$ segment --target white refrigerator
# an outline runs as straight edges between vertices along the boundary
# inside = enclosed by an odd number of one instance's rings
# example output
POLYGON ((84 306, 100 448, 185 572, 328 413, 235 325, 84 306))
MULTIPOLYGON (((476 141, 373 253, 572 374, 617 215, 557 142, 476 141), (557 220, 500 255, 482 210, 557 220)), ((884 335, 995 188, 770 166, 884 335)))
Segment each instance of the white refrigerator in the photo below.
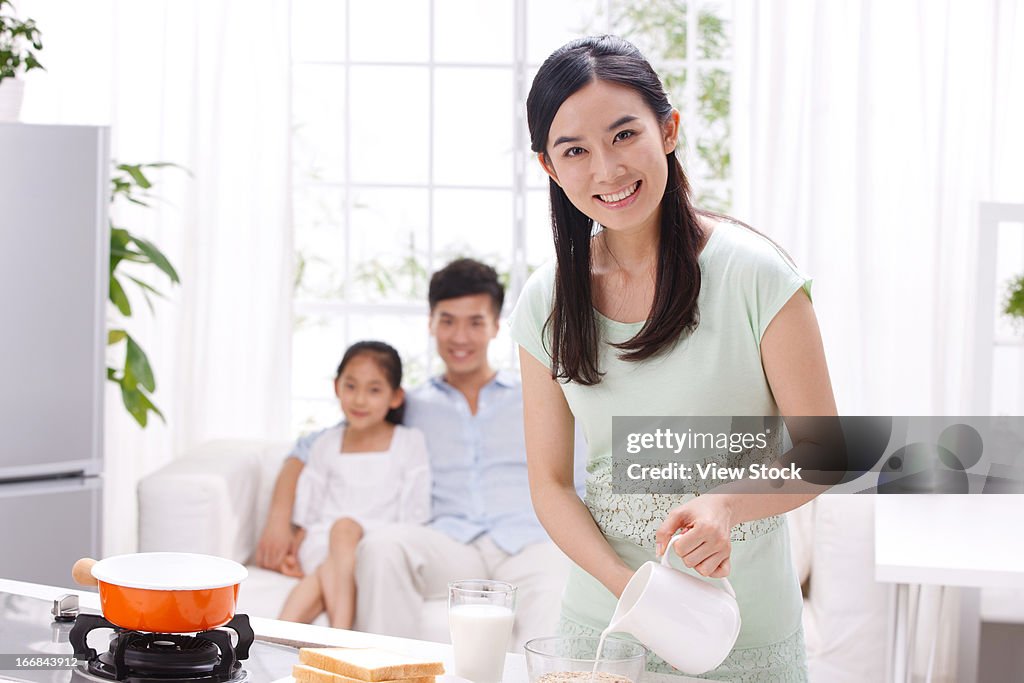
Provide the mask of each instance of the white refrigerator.
POLYGON ((103 456, 102 436, 109 237, 107 210, 109 198, 109 131, 106 127, 0 124, 0 577, 62 586, 71 585, 70 567, 79 556, 98 557, 100 550, 103 456))

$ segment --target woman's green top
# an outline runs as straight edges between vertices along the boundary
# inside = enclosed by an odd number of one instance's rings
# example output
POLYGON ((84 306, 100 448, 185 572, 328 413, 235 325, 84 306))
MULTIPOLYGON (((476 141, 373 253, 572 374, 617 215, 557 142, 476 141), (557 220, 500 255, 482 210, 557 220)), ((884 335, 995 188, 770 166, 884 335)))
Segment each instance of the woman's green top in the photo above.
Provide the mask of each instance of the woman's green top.
MULTIPOLYGON (((699 256, 702 281, 698 299, 699 319, 698 327, 665 353, 641 362, 622 361, 612 344, 629 340, 644 324, 617 322, 597 313, 602 341, 599 353, 599 369, 604 373, 601 382, 591 387, 569 382, 561 385, 568 404, 589 444, 585 504, 617 553, 632 567, 654 558, 654 533, 670 511, 699 493, 697 480, 692 491, 680 494, 621 494, 612 492, 612 416, 773 416, 779 413, 761 364, 760 341, 768 325, 786 302, 801 288, 810 296, 811 280, 796 269, 790 259, 766 237, 740 225, 721 220, 699 256)), ((736 591, 743 624, 734 651, 769 649, 783 642, 792 642, 800 628, 801 594, 791 561, 787 528, 781 516, 741 523, 733 528, 730 582, 736 591)), ((555 265, 552 261, 534 272, 524 287, 510 321, 512 338, 547 367, 551 366, 551 339, 544 326, 551 312, 555 265)), ((616 603, 615 597, 597 581, 575 566, 563 599, 563 619, 597 632, 607 625, 616 603)))

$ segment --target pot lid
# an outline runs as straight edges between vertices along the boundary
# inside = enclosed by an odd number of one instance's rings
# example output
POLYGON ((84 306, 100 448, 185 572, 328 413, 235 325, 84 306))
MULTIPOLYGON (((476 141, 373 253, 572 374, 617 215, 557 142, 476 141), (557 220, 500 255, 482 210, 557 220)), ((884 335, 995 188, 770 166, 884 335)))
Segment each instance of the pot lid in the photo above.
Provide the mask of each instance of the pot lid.
POLYGON ((99 561, 92 567, 92 574, 98 581, 124 587, 155 590, 204 590, 236 585, 245 579, 248 573, 244 566, 231 560, 203 554, 168 552, 155 552, 118 555, 99 561))

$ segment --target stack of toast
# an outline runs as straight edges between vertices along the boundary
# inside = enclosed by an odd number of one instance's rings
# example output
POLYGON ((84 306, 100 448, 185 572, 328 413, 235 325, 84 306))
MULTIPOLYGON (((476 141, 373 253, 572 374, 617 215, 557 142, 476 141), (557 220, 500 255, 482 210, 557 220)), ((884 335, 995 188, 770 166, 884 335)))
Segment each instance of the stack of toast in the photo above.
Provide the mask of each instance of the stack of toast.
POLYGON ((293 678, 298 683, 436 683, 436 676, 445 674, 442 662, 423 660, 376 648, 351 649, 347 648, 301 648, 300 653, 300 663, 293 666, 293 678))

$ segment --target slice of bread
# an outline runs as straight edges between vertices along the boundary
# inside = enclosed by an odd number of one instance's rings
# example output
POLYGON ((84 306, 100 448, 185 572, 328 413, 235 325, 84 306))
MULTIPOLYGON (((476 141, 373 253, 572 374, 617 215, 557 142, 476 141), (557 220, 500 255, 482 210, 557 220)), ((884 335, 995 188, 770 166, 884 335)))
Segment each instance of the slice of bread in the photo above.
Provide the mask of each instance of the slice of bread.
POLYGON ((442 662, 424 660, 376 648, 355 649, 351 648, 301 648, 299 655, 301 664, 328 672, 367 682, 378 683, 384 681, 393 681, 439 675, 445 673, 442 662))
MULTIPOLYGON (((294 664, 292 676, 296 683, 365 683, 364 681, 339 674, 328 672, 302 664, 294 664)), ((427 676, 418 678, 400 679, 385 683, 436 683, 436 676, 427 676)))

